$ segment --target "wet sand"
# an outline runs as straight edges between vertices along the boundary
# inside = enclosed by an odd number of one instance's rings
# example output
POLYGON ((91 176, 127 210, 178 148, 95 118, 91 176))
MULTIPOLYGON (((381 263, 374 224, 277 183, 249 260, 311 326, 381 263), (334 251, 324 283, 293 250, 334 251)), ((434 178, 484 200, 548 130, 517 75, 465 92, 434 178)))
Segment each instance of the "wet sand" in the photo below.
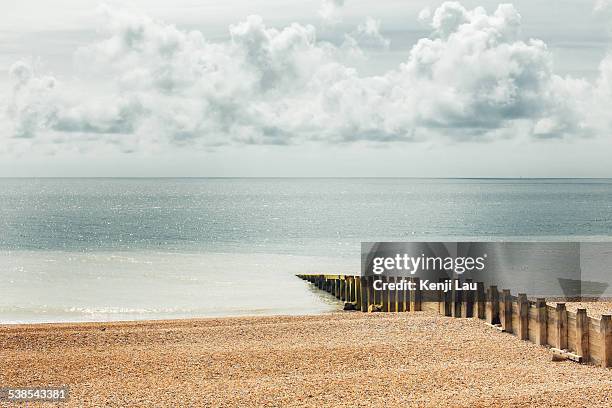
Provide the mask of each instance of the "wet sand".
POLYGON ((371 314, 345 312, 324 315, 295 317, 255 317, 149 322, 0 326, 0 382, 1 386, 69 385, 71 394, 70 401, 56 406, 69 407, 98 406, 141 406, 268 407, 419 406, 488 407, 551 406, 570 407, 583 406, 612 407, 612 370, 569 362, 553 362, 547 349, 498 331, 472 319, 453 319, 425 313, 371 314))

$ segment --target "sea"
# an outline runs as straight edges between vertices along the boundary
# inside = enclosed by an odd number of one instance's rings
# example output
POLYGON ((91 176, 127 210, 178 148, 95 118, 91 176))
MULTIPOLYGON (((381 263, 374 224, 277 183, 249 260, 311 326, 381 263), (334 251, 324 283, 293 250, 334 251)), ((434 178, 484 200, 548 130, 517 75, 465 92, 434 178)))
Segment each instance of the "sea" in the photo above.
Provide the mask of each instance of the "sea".
POLYGON ((340 308, 331 297, 312 288, 294 275, 302 273, 360 273, 360 242, 424 240, 455 241, 539 240, 554 241, 610 240, 612 233, 612 179, 423 179, 401 178, 0 178, 0 323, 103 321, 207 317, 223 316, 325 313, 340 308))

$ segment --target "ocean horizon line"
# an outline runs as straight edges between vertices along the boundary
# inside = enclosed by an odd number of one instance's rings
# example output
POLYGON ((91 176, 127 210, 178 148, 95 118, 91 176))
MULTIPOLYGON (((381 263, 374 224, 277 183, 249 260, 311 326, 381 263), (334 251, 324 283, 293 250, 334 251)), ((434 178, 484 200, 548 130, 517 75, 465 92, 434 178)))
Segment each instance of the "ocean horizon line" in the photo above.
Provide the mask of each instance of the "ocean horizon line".
POLYGON ((399 180, 403 179, 408 180, 528 180, 612 180, 612 177, 424 177, 402 176, 301 176, 0 176, 0 180, 41 179, 58 179, 62 180, 71 179, 80 180, 99 179, 136 180, 141 179, 145 180, 166 179, 184 179, 237 180, 253 179, 254 180, 323 180, 358 180, 362 179, 379 180, 399 180))

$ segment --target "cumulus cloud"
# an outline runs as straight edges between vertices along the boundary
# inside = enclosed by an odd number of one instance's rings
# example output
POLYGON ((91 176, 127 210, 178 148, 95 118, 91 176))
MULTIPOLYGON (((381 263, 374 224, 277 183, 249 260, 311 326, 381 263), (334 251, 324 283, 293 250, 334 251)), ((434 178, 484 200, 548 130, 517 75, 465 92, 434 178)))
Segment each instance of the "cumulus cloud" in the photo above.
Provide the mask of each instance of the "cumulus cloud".
POLYGON ((342 9, 345 3, 345 0, 323 0, 319 9, 319 14, 323 20, 329 23, 336 23, 340 21, 339 14, 340 9, 342 9))
POLYGON ((380 30, 381 24, 380 20, 377 20, 369 16, 364 23, 358 25, 355 31, 345 36, 346 41, 353 46, 378 49, 388 49, 390 45, 390 40, 386 38, 382 35, 380 30))
MULTIPOLYGON (((134 12, 105 8, 104 39, 78 51, 76 61, 96 79, 95 88, 74 80, 60 80, 37 73, 28 63, 17 62, 11 68, 12 93, 5 109, 13 138, 36 140, 52 134, 55 141, 107 140, 131 150, 168 144, 193 148, 234 144, 289 144, 307 141, 333 142, 370 141, 409 141, 433 138, 483 140, 520 135, 541 138, 578 137, 606 133, 611 126, 603 107, 612 102, 612 56, 602 62, 597 83, 555 75, 551 55, 543 41, 521 38, 521 17, 513 5, 500 5, 491 15, 481 8, 469 10, 456 2, 446 2, 432 12, 422 13, 420 18, 431 27, 431 36, 417 41, 402 65, 379 76, 361 76, 341 59, 342 48, 318 40, 315 27, 296 23, 280 29, 268 27, 259 16, 251 16, 229 28, 230 39, 225 42, 208 42, 199 31, 186 31, 134 12)), ((355 47, 389 47, 389 42, 380 33, 380 22, 370 18, 347 36, 355 47)))

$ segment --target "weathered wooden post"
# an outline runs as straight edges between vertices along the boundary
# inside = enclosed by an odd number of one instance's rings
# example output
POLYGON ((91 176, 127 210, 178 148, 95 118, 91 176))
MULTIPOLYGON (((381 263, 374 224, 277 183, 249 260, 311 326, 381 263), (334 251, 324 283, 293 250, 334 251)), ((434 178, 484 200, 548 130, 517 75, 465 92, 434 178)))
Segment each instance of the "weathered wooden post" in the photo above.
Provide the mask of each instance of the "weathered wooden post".
MULTIPOLYGON (((403 290, 398 290, 397 295, 397 301, 398 299, 397 307, 398 307, 397 311, 400 312, 405 312, 406 310, 406 301, 405 303, 406 290, 402 289, 403 290)), ((398 283, 402 284, 402 282, 405 278, 401 276, 397 278, 398 283)))
POLYGON ((487 308, 486 319, 488 323, 494 325, 499 323, 499 293, 496 286, 493 285, 488 288, 487 293, 487 301, 488 299, 487 308))
POLYGON ((368 312, 371 305, 376 305, 378 300, 376 295, 377 291, 374 290, 374 281, 378 278, 375 276, 372 276, 368 277, 368 312))
MULTIPOLYGON (((390 292, 387 285, 382 291, 382 306, 381 311, 384 312, 389 312, 389 298, 390 292)), ((381 276, 381 278, 382 282, 381 289, 384 284, 388 283, 390 278, 386 276, 381 276)))
POLYGON ((518 337, 522 340, 529 340, 528 324, 529 326, 529 302, 526 294, 520 293, 517 300, 518 304, 518 337))
POLYGON ((343 289, 345 303, 346 302, 352 302, 351 297, 351 277, 349 276, 344 276, 344 291, 343 289))
POLYGON ((367 312, 367 288, 364 283, 363 277, 357 276, 355 279, 356 283, 357 303, 357 309, 363 312, 367 312))
POLYGON ((582 308, 577 310, 576 315, 576 353, 580 356, 583 363, 587 363, 590 359, 589 346, 589 336, 590 318, 588 317, 586 309, 582 308))
POLYGON ((537 315, 536 338, 536 344, 544 346, 548 344, 547 328, 548 322, 548 318, 547 307, 546 302, 544 298, 537 298, 536 303, 537 315))
POLYGON ((557 342, 556 341, 556 346, 559 350, 563 350, 567 349, 567 334, 568 318, 565 303, 557 303, 555 311, 555 318, 556 322, 555 326, 557 342))
POLYGON ((451 311, 452 317, 456 318, 461 317, 462 292, 455 289, 458 281, 458 279, 452 279, 452 290, 451 288, 452 304, 451 302, 452 313, 451 311))
MULTIPOLYGON (((473 316, 474 302, 474 291, 471 290, 467 291, 462 291, 461 318, 468 318, 473 316)), ((466 279, 464 282, 470 284, 472 281, 472 279, 466 279)))
MULTIPOLYGON (((446 309, 445 302, 446 304, 446 298, 445 293, 443 289, 439 289, 438 292, 438 313, 441 315, 446 315, 445 311, 446 309)), ((437 282, 442 283, 444 282, 444 278, 439 278, 437 282)))
POLYGON ((339 284, 339 296, 338 296, 340 300, 344 301, 348 300, 346 298, 346 278, 342 277, 340 277, 338 278, 339 284))
POLYGON ((486 314, 485 307, 486 301, 484 289, 484 282, 477 282, 476 302, 475 303, 476 309, 476 313, 474 313, 474 317, 477 317, 479 319, 485 319, 485 312, 486 314))
POLYGON ((500 314, 501 314, 501 319, 502 329, 504 332, 513 333, 512 322, 512 297, 509 289, 502 289, 502 297, 503 309, 500 314))
POLYGON ((389 290, 389 311, 392 312, 396 312, 398 311, 397 306, 397 286, 396 288, 397 278, 395 277, 389 277, 389 282, 394 284, 394 288, 389 290))
POLYGON ((422 299, 420 287, 420 278, 416 277, 412 277, 411 280, 413 283, 414 290, 410 291, 410 310, 414 312, 415 311, 422 311, 421 303, 422 299))
POLYGON ((600 322, 601 343, 602 355, 602 367, 612 367, 612 315, 602 315, 600 322))

